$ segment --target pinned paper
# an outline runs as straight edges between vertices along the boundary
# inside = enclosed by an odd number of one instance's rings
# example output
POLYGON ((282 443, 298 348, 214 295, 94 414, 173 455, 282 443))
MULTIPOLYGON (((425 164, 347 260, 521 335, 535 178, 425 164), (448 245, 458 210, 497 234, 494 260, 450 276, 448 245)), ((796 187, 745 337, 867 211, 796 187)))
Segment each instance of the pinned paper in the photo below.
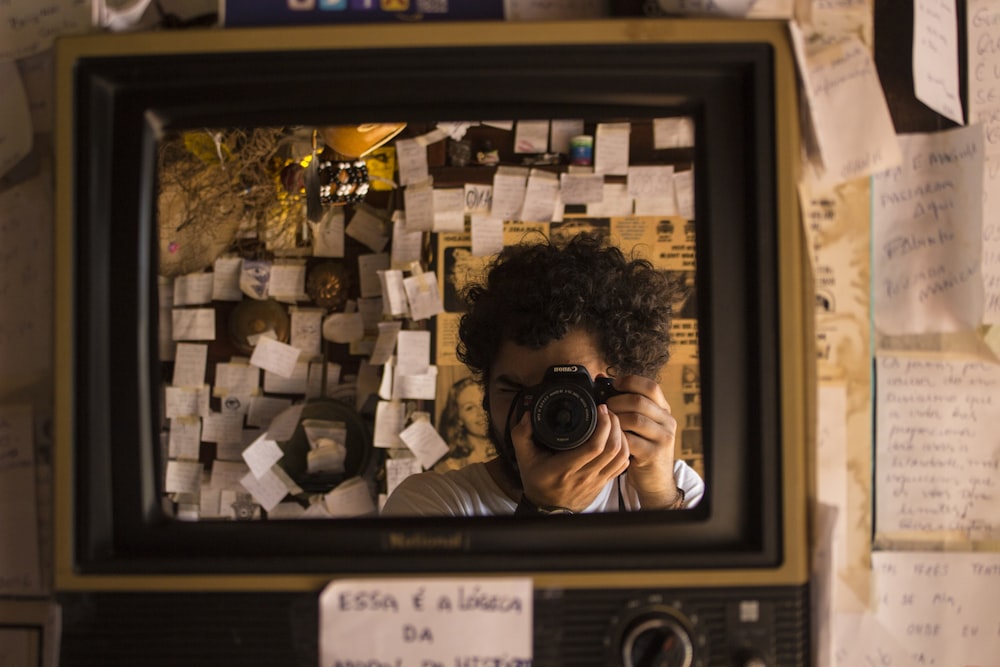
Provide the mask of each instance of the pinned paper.
POLYGON ((689 148, 695 146, 694 127, 694 120, 689 117, 670 117, 666 118, 657 118, 653 120, 653 140, 655 149, 689 148))
POLYGON ((514 153, 548 153, 549 120, 520 120, 515 123, 514 153))
POLYGON ((467 214, 489 214, 492 207, 492 185, 478 184, 472 184, 468 183, 464 185, 464 212, 467 214))
MULTIPOLYGON (((529 577, 491 578, 420 578, 336 580, 325 588, 320 597, 320 663, 325 665, 344 664, 375 664, 402 667, 423 667, 429 665, 531 665, 533 657, 533 586, 529 577)), ((463 547, 457 543, 446 547, 457 550, 463 547)), ((461 533, 454 534, 461 541, 461 533)))
POLYGON ((19 162, 30 154, 32 147, 33 130, 29 102, 16 63, 12 62, 0 62, 0 88, 4 93, 0 100, 0 178, 19 162))
POLYGON ((901 166, 875 176, 872 189, 873 233, 873 281, 875 325, 883 333, 892 335, 971 330, 981 322, 983 308, 983 286, 980 274, 981 255, 984 157, 982 127, 977 125, 934 133, 900 135, 899 140, 904 158, 901 166))
POLYGON ((250 359, 250 364, 279 375, 288 378, 293 376, 301 351, 290 345, 267 337, 263 337, 258 340, 250 359))
MULTIPOLYGON (((329 207, 319 222, 309 222, 312 234, 313 248, 313 257, 328 257, 339 258, 344 257, 345 238, 345 217, 341 207, 329 207)), ((379 249, 380 251, 384 246, 384 242, 379 249)), ((380 245, 376 241, 375 245, 380 245)))
POLYGON ((532 169, 529 174, 520 219, 526 221, 549 222, 553 219, 560 189, 559 175, 545 170, 532 169))
POLYGON ((406 416, 406 405, 400 401, 383 401, 378 402, 376 407, 373 442, 375 447, 384 448, 395 448, 404 446, 398 435, 404 427, 406 416))
POLYGON ((366 482, 361 477, 353 477, 341 483, 323 497, 323 505, 330 516, 345 518, 362 516, 374 514, 377 510, 372 494, 366 482))
POLYGON ((424 234, 419 230, 413 231, 407 227, 405 212, 398 211, 394 214, 391 259, 394 266, 406 265, 414 261, 419 261, 422 257, 424 234))
MULTIPOLYGON (((345 231, 346 235, 351 237, 365 245, 377 253, 382 253, 390 238, 386 228, 386 222, 365 206, 357 206, 354 214, 345 231)), ((359 257, 359 265, 362 258, 359 257)))
POLYGON ((792 22, 790 27, 808 109, 820 154, 818 181, 830 186, 883 171, 900 163, 901 157, 895 134, 895 130, 873 60, 865 46, 857 37, 849 36, 832 44, 817 38, 813 44, 792 22))
POLYGON ((418 271, 403 280, 404 286, 410 311, 410 318, 415 321, 424 320, 436 315, 444 310, 435 273, 431 272, 421 272, 418 271))
POLYGON ((629 166, 630 154, 629 146, 631 130, 631 123, 623 122, 621 123, 599 123, 596 128, 595 143, 594 172, 598 174, 619 175, 627 175, 629 166))
POLYGON ((215 323, 216 313, 213 308, 173 308, 172 313, 172 333, 174 341, 182 341, 215 340, 215 323))
POLYGON ((425 420, 415 421, 400 433, 399 437, 417 458, 425 469, 429 469, 449 451, 449 446, 438 433, 432 424, 425 420))
POLYGON ((916 97, 931 108, 960 125, 964 123, 960 94, 957 14, 955 0, 919 0, 913 3, 914 20, 913 33, 913 55, 912 59, 913 81, 916 97))
POLYGON ((406 215, 406 230, 410 232, 421 231, 430 231, 434 228, 435 212, 434 187, 431 180, 407 186, 404 191, 404 204, 406 215))
MULTIPOLYGON (((0 7, 0 60, 15 60, 49 50, 57 36, 87 32, 91 27, 91 2, 55 2, 39 3, 35 0, 6 0, 0 7)), ((5 86, 0 88, 6 92, 5 86)))
POLYGON ((507 166, 499 166, 495 172, 493 182, 491 216, 503 220, 518 220, 524 200, 529 172, 527 168, 507 166))
POLYGON ((205 378, 207 362, 207 345, 191 343, 177 343, 172 383, 175 386, 200 387, 205 384, 205 378))
POLYGON ((358 312, 351 313, 334 313, 330 315, 323 321, 322 330, 323 338, 331 342, 344 344, 361 340, 364 335, 364 323, 362 314, 358 312))
POLYGON ((42 593, 37 507, 36 502, 36 479, 33 410, 29 404, 0 406, 0 595, 38 595, 42 593))
POLYGON ((240 483, 266 511, 270 511, 289 494, 294 495, 301 492, 300 488, 296 485, 280 466, 273 466, 258 478, 251 472, 240 479, 240 483))
POLYGON ((464 210, 465 190, 460 188, 435 188, 433 192, 433 205, 434 209, 433 232, 463 232, 465 227, 465 215, 464 210))
POLYGON ((202 272, 197 272, 176 277, 174 285, 174 305, 182 306, 207 304, 211 302, 214 290, 215 278, 214 273, 202 272))
POLYGON ((400 184, 404 186, 428 180, 429 174, 426 145, 414 139, 396 139, 395 144, 399 169, 400 184))
POLYGON ((877 399, 875 489, 877 534, 897 535, 910 540, 941 541, 1000 540, 1000 495, 996 490, 997 471, 1000 467, 997 435, 1000 431, 1000 373, 1000 365, 969 359, 952 359, 914 353, 880 355, 876 365, 877 399))
POLYGON ((242 457, 249 467, 252 474, 259 479, 276 463, 285 455, 275 440, 270 440, 266 431, 242 452, 242 457))

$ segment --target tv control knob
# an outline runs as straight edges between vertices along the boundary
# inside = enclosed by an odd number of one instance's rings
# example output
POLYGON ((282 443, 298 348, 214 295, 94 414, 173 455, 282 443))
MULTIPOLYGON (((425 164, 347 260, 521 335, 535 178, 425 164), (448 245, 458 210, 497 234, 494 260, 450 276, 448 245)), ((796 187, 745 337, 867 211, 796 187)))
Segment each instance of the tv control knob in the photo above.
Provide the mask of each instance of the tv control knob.
POLYGON ((679 618, 668 612, 655 612, 638 618, 625 631, 622 642, 622 664, 626 667, 691 667, 694 661, 694 645, 689 631, 679 618))

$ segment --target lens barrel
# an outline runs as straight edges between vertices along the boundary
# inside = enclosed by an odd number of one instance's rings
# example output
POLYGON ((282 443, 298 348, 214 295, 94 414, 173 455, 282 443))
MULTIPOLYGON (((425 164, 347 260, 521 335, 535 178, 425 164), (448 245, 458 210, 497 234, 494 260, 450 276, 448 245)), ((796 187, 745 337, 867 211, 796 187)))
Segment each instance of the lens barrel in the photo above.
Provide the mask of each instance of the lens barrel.
POLYGON ((595 414, 596 405, 590 390, 575 383, 554 383, 546 385, 534 399, 531 409, 533 435, 537 443, 555 450, 567 450, 576 448, 582 444, 593 434, 596 424, 595 414))

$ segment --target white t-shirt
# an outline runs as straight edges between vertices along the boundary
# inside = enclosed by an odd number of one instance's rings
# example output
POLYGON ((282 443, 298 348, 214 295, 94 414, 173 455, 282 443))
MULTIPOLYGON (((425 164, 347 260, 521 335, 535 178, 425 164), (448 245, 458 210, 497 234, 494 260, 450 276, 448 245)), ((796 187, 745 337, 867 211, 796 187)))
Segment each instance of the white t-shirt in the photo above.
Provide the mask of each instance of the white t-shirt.
MULTIPOLYGON (((474 463, 460 469, 443 472, 425 472, 410 476, 400 483, 386 501, 382 511, 383 516, 489 516, 514 514, 518 504, 506 495, 491 477, 484 463, 474 463)), ((704 482, 696 472, 682 460, 674 462, 674 475, 677 485, 685 491, 684 507, 692 507, 700 501, 704 491, 704 482)), ((617 485, 613 480, 601 492, 584 512, 619 512, 617 485)), ((619 478, 626 511, 639 509, 637 493, 627 482, 627 472, 619 478)))

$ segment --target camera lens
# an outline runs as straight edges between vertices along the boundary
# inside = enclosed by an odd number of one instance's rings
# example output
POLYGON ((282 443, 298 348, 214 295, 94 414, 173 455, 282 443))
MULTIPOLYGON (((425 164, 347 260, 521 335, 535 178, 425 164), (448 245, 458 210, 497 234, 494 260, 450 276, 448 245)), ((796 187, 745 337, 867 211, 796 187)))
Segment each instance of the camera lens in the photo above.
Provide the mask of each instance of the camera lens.
POLYGON ((550 387, 539 395, 535 401, 532 412, 532 423, 535 440, 539 443, 552 449, 561 450, 573 449, 587 440, 595 429, 594 413, 596 406, 590 394, 578 386, 569 384, 550 387))

